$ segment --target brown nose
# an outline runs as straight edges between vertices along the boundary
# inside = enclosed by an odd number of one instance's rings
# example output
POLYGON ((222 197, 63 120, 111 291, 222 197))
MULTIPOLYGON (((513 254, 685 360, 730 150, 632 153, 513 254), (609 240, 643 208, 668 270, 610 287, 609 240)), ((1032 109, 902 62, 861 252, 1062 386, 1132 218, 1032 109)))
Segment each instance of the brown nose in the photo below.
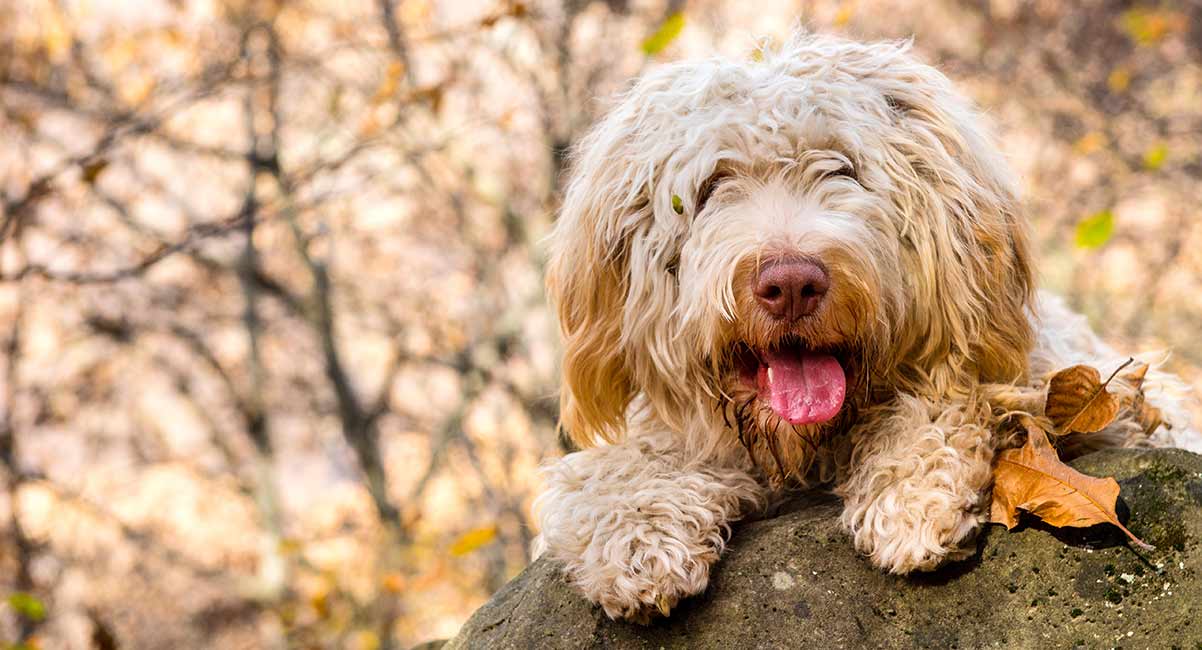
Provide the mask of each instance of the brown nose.
POLYGON ((765 311, 777 320, 794 321, 817 311, 830 287, 830 279, 826 270, 816 263, 806 260, 781 260, 767 263, 761 268, 754 291, 757 301, 765 311))

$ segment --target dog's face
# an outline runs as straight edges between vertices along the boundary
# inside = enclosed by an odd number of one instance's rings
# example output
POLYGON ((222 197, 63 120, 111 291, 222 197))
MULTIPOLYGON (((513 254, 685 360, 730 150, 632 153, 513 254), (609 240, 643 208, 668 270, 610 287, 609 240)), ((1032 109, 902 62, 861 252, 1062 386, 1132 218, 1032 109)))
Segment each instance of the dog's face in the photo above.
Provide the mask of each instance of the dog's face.
POLYGON ((823 142, 780 157, 774 164, 727 162, 707 180, 691 211, 695 215, 680 250, 676 314, 672 318, 684 341, 694 344, 692 363, 709 362, 702 374, 725 424, 754 455, 769 456, 767 467, 777 471, 796 466, 824 434, 844 428, 855 418, 856 406, 867 400, 874 367, 879 365, 905 299, 898 235, 887 202, 862 185, 856 164, 846 150, 833 142, 823 142))
POLYGON ((807 36, 758 62, 711 61, 668 66, 645 76, 582 142, 553 239, 548 281, 565 335, 563 423, 580 444, 619 436, 631 405, 705 446, 738 436, 757 459, 771 458, 783 474, 803 472, 807 448, 854 423, 858 411, 901 391, 940 395, 971 390, 977 381, 1013 380, 1023 373, 1031 336, 1024 308, 1032 292, 1026 235, 1006 167, 972 109, 937 71, 912 59, 903 47, 807 36))

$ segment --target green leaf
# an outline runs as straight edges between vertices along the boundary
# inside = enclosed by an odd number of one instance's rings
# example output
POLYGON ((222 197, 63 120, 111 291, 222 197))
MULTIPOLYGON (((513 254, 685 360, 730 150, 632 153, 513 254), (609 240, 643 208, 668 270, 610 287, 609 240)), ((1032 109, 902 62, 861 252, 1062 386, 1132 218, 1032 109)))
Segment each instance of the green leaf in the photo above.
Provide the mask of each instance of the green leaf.
POLYGON ((1146 169, 1152 170, 1156 170, 1162 167, 1168 156, 1168 149, 1166 145, 1162 143, 1147 150, 1143 156, 1143 164, 1146 169))
POLYGON ((45 619, 46 615, 46 608, 43 602, 31 594, 24 592, 15 592, 8 597, 7 602, 18 614, 27 619, 34 622, 39 622, 45 619))
POLYGON ((656 32, 643 41, 642 46, 643 51, 647 56, 652 56, 662 51, 676 39, 683 29, 685 22, 684 13, 676 12, 667 17, 656 32))
POLYGON ((673 210, 678 214, 683 214, 684 211, 683 202, 680 196, 673 194, 671 198, 672 206, 673 210))
POLYGON ((1086 249, 1092 249, 1101 247, 1112 237, 1114 229, 1114 214, 1109 210, 1105 210, 1086 217, 1077 223, 1075 237, 1075 242, 1078 247, 1086 249))

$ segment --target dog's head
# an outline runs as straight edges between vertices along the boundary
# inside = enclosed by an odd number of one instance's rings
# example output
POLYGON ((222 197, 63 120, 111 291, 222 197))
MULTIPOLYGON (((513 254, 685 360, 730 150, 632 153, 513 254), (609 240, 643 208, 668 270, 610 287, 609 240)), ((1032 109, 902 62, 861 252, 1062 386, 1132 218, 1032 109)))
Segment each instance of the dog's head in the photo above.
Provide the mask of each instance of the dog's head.
POLYGON ((863 44, 822 36, 804 36, 754 62, 715 60, 665 66, 641 78, 580 144, 552 242, 548 281, 565 337, 562 423, 582 446, 621 435, 632 400, 665 425, 679 431, 726 431, 771 443, 811 442, 854 421, 856 410, 902 390, 937 396, 970 390, 974 382, 1014 380, 1023 374, 1032 338, 1025 311, 1033 289, 1027 238, 1009 171, 971 105, 936 70, 913 59, 905 44, 863 44))

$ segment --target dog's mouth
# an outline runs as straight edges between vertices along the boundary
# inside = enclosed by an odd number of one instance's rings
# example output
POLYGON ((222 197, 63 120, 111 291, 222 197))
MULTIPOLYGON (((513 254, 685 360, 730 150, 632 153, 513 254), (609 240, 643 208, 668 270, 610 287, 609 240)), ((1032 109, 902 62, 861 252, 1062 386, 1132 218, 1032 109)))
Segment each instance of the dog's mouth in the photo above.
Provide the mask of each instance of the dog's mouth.
POLYGON ((793 425, 802 425, 824 423, 834 418, 843 407, 847 385, 845 365, 838 350, 811 348, 798 338, 788 337, 765 349, 741 345, 738 357, 741 381, 749 388, 756 391, 758 398, 770 407, 777 416, 793 425))

